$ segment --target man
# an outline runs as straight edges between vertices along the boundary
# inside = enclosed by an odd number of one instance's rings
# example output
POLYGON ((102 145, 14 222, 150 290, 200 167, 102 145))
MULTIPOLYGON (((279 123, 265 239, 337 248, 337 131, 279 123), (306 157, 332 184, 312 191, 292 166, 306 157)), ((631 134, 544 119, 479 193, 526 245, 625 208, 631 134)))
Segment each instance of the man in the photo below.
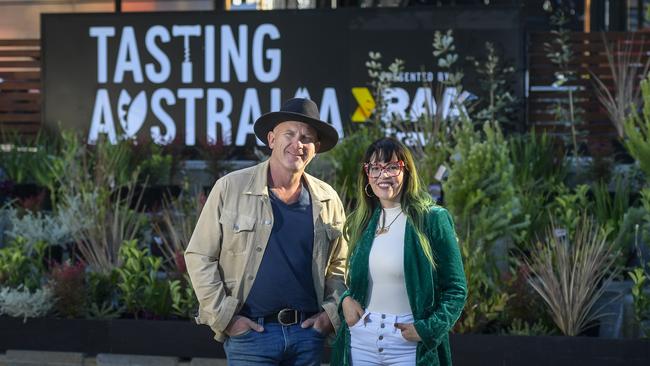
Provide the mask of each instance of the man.
POLYGON ((268 160, 253 167, 230 173, 216 182, 203 209, 185 254, 189 275, 200 304, 197 322, 209 325, 215 333, 215 340, 223 342, 229 365, 319 365, 325 337, 341 323, 337 314, 338 300, 344 289, 344 265, 347 246, 341 235, 345 214, 339 197, 329 185, 305 173, 305 169, 316 153, 330 150, 338 142, 338 134, 332 126, 320 120, 317 106, 311 100, 296 98, 285 102, 280 111, 264 114, 254 124, 255 135, 272 149, 268 160))

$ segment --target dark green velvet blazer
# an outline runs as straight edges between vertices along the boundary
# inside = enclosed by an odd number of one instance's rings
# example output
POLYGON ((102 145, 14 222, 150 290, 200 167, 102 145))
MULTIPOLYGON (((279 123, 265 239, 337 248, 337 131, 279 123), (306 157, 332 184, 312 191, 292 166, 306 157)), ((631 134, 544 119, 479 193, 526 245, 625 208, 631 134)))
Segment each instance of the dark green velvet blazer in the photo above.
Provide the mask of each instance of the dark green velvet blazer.
MULTIPOLYGON (((422 340, 417 344, 417 366, 452 365, 448 333, 461 314, 467 295, 467 286, 460 252, 452 218, 446 209, 438 206, 432 206, 428 214, 424 233, 430 241, 436 267, 431 265, 421 248, 411 220, 407 220, 404 242, 404 259, 405 283, 411 309, 415 320, 414 325, 422 340)), ((348 272, 348 289, 340 300, 350 295, 366 309, 367 304, 369 256, 380 211, 378 208, 373 214, 368 225, 350 258, 348 272)), ((330 364, 334 366, 350 366, 350 335, 347 323, 343 320, 333 345, 330 364)), ((341 305, 339 311, 343 319, 341 305)))

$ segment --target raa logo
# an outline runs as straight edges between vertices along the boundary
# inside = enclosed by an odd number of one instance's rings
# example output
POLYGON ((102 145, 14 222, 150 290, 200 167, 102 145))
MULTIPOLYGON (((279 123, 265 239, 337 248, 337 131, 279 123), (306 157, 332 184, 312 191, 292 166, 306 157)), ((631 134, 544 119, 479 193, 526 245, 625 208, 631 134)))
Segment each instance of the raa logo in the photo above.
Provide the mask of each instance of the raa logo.
MULTIPOLYGON (((478 98, 469 92, 464 90, 459 93, 455 87, 446 87, 439 97, 437 102, 430 87, 419 87, 411 97, 409 90, 399 87, 391 87, 385 89, 382 94, 385 104, 385 108, 382 113, 381 119, 386 122, 395 117, 416 122, 425 114, 436 115, 441 108, 440 116, 444 119, 467 115, 467 111, 464 102, 478 98)), ((351 118, 353 122, 361 123, 366 122, 375 111, 377 107, 375 99, 367 87, 353 87, 351 91, 358 105, 351 118)))
POLYGON ((351 118, 353 122, 366 122, 369 118, 373 112, 376 107, 376 103, 372 95, 367 87, 355 87, 351 89, 354 97, 357 102, 358 106, 351 118))

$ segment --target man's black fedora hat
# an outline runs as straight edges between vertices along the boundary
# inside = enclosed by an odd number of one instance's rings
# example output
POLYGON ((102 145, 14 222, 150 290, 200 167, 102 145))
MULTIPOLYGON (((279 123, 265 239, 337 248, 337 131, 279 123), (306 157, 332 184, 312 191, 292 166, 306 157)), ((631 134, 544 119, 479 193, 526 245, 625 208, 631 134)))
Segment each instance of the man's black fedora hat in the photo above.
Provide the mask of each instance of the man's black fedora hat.
POLYGON ((336 130, 329 123, 320 120, 320 116, 317 106, 313 101, 303 98, 293 98, 285 102, 282 106, 279 111, 267 113, 258 118, 254 125, 254 131, 257 137, 268 146, 267 134, 272 130, 280 123, 288 121, 294 121, 306 123, 316 130, 320 144, 320 148, 317 152, 324 152, 333 148, 338 141, 339 136, 336 130))

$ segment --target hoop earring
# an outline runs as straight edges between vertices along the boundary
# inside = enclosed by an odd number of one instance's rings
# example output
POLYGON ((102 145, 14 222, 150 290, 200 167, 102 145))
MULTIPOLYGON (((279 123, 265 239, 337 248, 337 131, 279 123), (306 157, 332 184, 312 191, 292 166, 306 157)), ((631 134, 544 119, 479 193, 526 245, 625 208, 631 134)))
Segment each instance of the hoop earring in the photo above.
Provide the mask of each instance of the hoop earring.
POLYGON ((373 197, 373 194, 369 194, 367 188, 368 190, 368 188, 370 185, 368 182, 364 188, 364 191, 366 195, 366 196, 371 197, 373 197))

